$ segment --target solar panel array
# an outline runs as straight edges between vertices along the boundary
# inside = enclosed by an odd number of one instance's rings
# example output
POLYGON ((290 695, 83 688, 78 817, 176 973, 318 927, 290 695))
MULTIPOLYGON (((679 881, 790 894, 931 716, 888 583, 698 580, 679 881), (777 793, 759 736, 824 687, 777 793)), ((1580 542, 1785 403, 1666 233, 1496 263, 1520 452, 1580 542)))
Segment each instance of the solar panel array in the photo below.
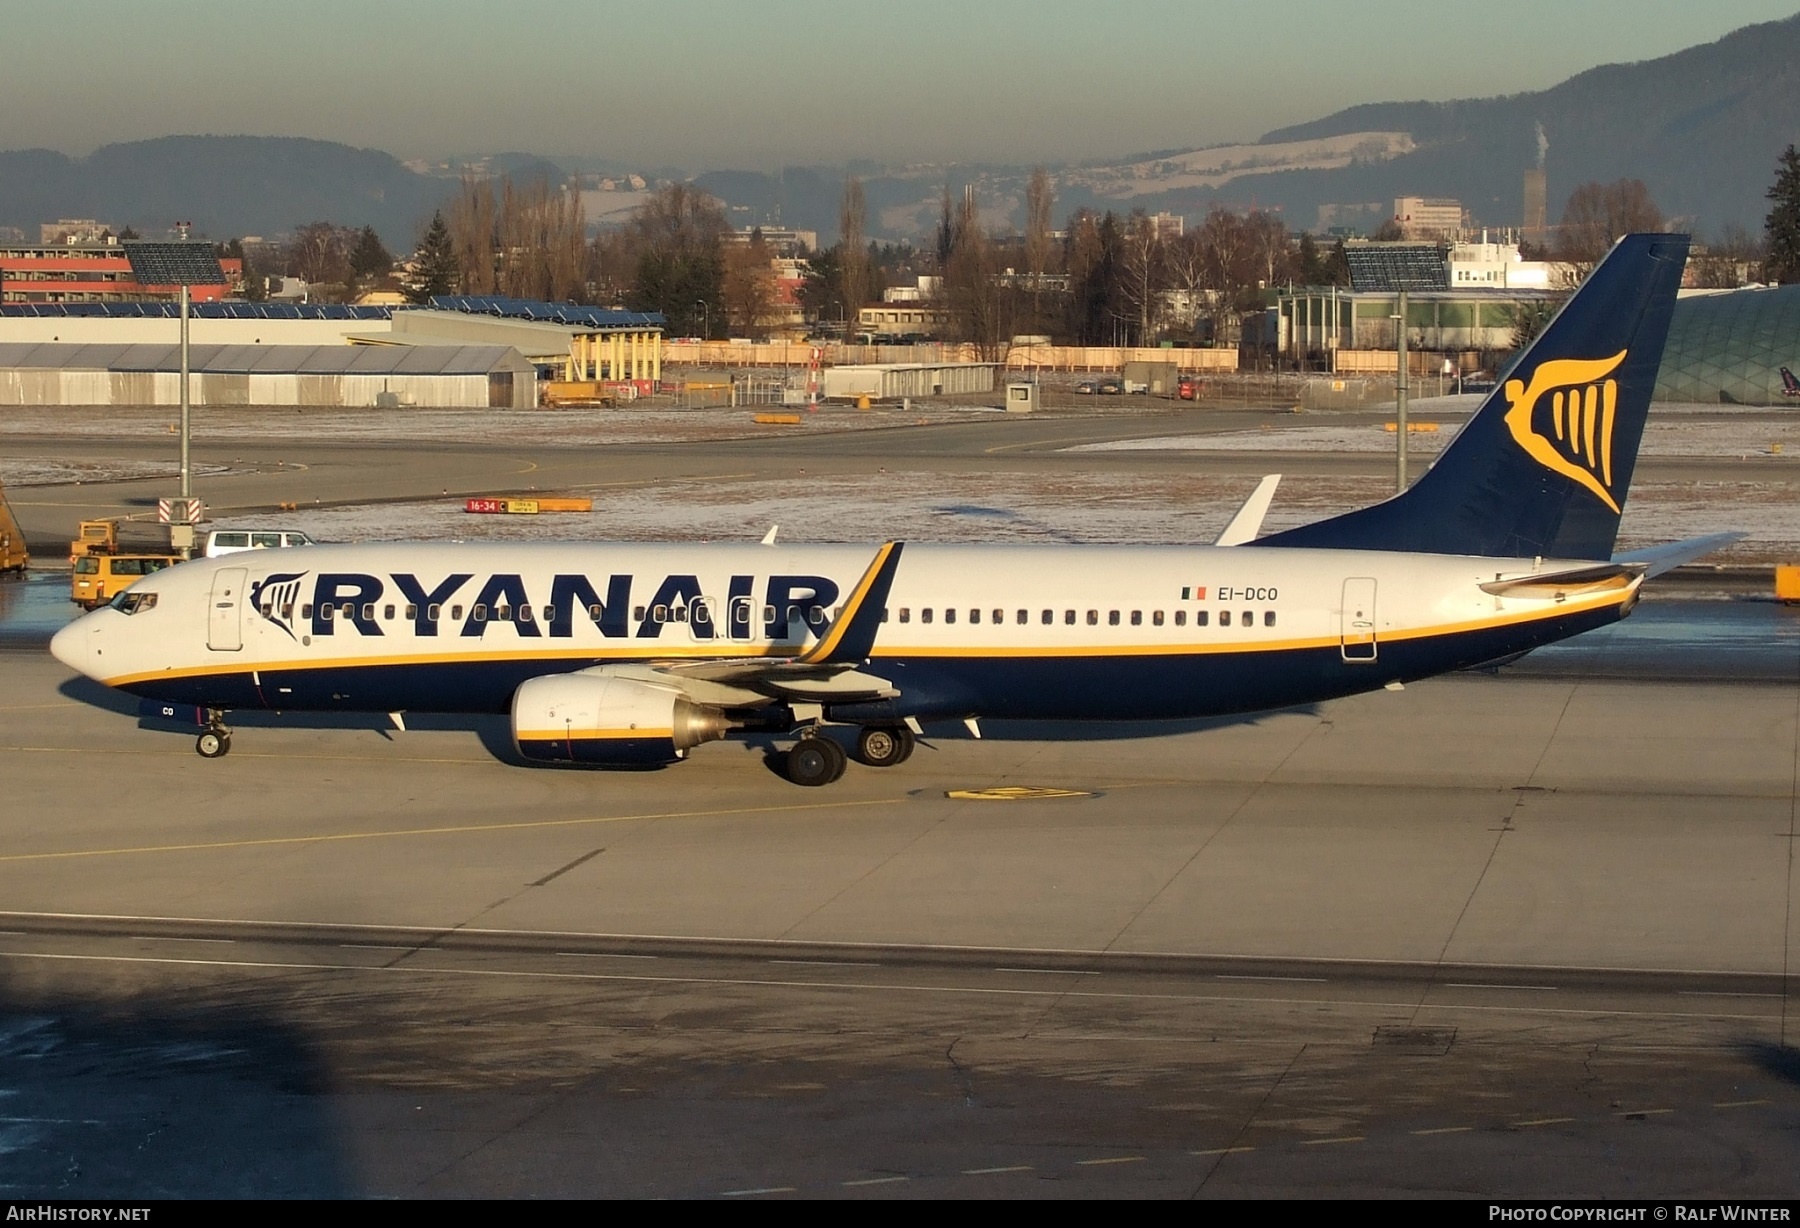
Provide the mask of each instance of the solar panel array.
POLYGON ((188 285, 223 285, 225 278, 215 247, 207 242, 127 242, 122 245, 136 281, 143 286, 188 285))
POLYGON ((598 330, 663 328, 667 320, 662 313, 647 313, 518 299, 502 296, 447 295, 433 297, 429 304, 434 309, 587 328, 598 330))
MULTIPOLYGON (((190 317, 198 319, 340 320, 385 320, 391 318, 395 307, 327 304, 258 303, 238 301, 193 303, 190 307, 190 317)), ((179 304, 166 301, 132 301, 47 304, 19 303, 0 304, 0 317, 103 318, 176 318, 179 314, 179 304)))
POLYGON ((1380 292, 1449 290, 1450 286, 1443 251, 1435 244, 1347 245, 1345 251, 1353 290, 1380 292))

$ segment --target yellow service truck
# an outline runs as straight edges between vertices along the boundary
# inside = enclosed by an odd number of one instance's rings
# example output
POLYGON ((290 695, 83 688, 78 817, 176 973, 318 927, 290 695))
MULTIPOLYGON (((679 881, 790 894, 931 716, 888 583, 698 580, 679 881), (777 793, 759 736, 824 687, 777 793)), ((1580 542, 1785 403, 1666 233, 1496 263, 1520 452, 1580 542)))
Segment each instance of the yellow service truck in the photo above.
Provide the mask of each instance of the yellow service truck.
POLYGON ((181 561, 179 556, 142 554, 109 554, 94 552, 77 557, 73 565, 71 579, 71 601, 89 610, 98 608, 146 575, 152 574, 181 561))

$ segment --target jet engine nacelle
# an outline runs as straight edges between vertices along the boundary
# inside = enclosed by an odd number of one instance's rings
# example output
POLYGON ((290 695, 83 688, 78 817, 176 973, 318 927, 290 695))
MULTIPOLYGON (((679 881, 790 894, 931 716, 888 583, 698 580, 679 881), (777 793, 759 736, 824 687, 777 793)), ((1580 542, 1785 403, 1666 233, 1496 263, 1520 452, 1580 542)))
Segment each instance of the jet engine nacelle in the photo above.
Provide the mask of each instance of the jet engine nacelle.
POLYGON ((524 683, 515 694, 511 711, 514 741, 522 757, 545 762, 574 762, 613 766, 661 765, 680 760, 692 746, 725 737, 729 725, 720 711, 695 704, 678 689, 640 680, 593 673, 576 673, 535 678, 524 683))

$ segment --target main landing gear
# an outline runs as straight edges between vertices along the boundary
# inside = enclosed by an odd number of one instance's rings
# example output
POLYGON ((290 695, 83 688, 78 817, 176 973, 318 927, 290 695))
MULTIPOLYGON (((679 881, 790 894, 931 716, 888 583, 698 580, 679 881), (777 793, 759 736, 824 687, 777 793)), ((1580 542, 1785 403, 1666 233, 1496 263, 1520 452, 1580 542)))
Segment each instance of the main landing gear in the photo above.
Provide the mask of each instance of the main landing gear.
POLYGON ((202 758, 213 759, 220 758, 228 754, 231 746, 231 731, 224 723, 223 714, 220 710, 209 709, 206 714, 207 722, 205 729, 196 738, 196 751, 202 758))
MULTIPOLYGON (((817 787, 832 783, 844 774, 849 756, 841 746, 815 728, 806 729, 786 757, 786 774, 792 783, 809 787, 817 787)), ((859 730, 853 755, 859 762, 871 767, 892 767, 904 762, 912 753, 917 741, 909 728, 902 726, 867 726, 859 730)))

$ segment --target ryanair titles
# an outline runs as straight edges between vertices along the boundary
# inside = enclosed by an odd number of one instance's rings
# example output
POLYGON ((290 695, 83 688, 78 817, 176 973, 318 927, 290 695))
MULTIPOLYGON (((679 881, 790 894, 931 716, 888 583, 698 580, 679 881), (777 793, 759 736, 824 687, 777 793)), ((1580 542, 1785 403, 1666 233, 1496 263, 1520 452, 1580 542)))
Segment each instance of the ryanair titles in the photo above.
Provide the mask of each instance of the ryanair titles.
POLYGON ((505 624, 520 638, 572 638, 580 627, 591 625, 604 637, 657 639, 670 624, 685 624, 696 638, 786 638, 793 631, 822 628, 841 588, 833 579, 812 575, 771 575, 761 582, 753 575, 730 575, 722 600, 704 592, 696 574, 669 574, 650 585, 627 573, 600 577, 577 573, 534 578, 531 586, 521 573, 460 573, 424 578, 415 573, 320 572, 311 580, 311 601, 300 600, 307 572, 270 575, 251 587, 249 603, 257 614, 292 636, 298 628, 315 637, 351 632, 369 637, 388 634, 383 625, 400 613, 415 637, 455 636, 479 639, 492 625, 505 624))

